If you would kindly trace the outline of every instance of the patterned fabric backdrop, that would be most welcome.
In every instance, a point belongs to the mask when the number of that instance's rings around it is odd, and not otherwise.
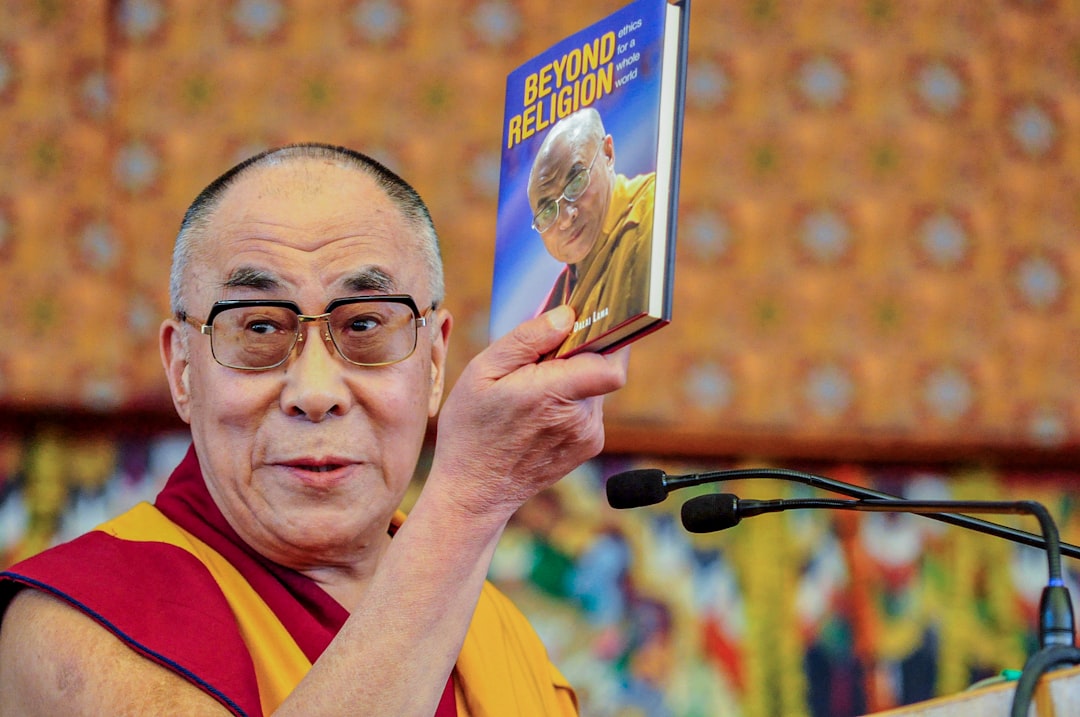
[[[845,441],[881,446],[1075,449],[1080,443],[1080,334],[1080,245],[1074,235],[1080,223],[1080,5],[1066,0],[1002,0],[957,3],[831,0],[705,2],[694,3],[674,324],[635,347],[631,385],[610,404],[612,438],[625,448],[678,435],[714,450],[782,440],[794,446]],[[172,236],[189,199],[224,168],[254,150],[294,140],[319,139],[366,149],[409,178],[429,201],[442,235],[451,284],[448,304],[460,320],[452,358],[455,371],[485,344],[504,74],[535,52],[622,4],[611,0],[559,7],[521,0],[237,0],[215,3],[173,0],[5,3],[0,11],[0,173],[0,276],[5,339],[0,346],[0,403],[18,408],[168,409],[155,346],[156,325],[167,310],[165,280]]]
[[[980,675],[1018,665],[1029,646],[1033,593],[1044,568],[1022,551],[935,526],[811,515],[758,518],[727,535],[694,540],[676,528],[675,507],[614,515],[600,501],[601,476],[654,454],[695,454],[700,462],[822,459],[822,469],[892,489],[969,496],[1043,497],[1077,543],[1074,471],[1051,472],[1080,456],[1080,241],[1080,4],[1075,0],[902,1],[898,0],[696,0],[693,9],[674,323],[633,347],[630,384],[608,403],[609,453],[521,513],[492,572],[535,617],[595,715],[849,715],[936,692],[947,695]],[[152,494],[185,438],[131,430],[173,420],[155,346],[157,326],[167,312],[168,253],[183,210],[199,189],[242,156],[289,141],[323,140],[366,150],[408,178],[428,200],[443,240],[455,331],[450,378],[486,343],[504,76],[533,53],[623,4],[621,0],[554,4],[532,0],[92,0],[75,3],[27,0],[0,3],[0,514],[3,562],[94,524],[132,499]],[[73,432],[72,416],[99,429]]]

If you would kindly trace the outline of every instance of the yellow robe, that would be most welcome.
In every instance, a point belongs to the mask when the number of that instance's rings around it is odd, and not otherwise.
[[[90,615],[140,652],[201,687],[237,714],[271,714],[307,673],[312,663],[274,611],[236,567],[218,551],[149,504],[143,503],[61,548],[63,559],[51,558],[50,567],[40,569],[41,559],[31,558],[0,576],[0,587],[22,586],[48,590]],[[453,674],[458,717],[552,717],[578,715],[576,697],[568,683],[550,661],[544,647],[524,616],[491,583],[485,583]],[[109,570],[126,556],[153,556],[155,572],[186,581],[172,598],[165,594],[164,601],[190,599],[184,609],[212,617],[218,654],[234,656],[221,673],[207,663],[183,659],[186,652],[169,652],[177,633],[189,633],[193,627],[181,618],[133,634],[124,632],[120,611],[138,609],[149,604],[140,595],[140,584],[108,574],[131,571]],[[104,579],[122,600],[95,602],[90,596]],[[230,668],[246,660],[245,652],[251,657],[251,671]],[[103,568],[91,556],[109,554]],[[158,587],[149,603],[163,599]],[[238,634],[243,645],[234,644],[228,636]],[[393,522],[399,526],[405,515],[398,513]],[[110,548],[107,554],[99,550],[103,540]],[[59,555],[55,549],[40,556]],[[0,591],[0,610],[6,593]],[[94,575],[88,588],[84,578]],[[161,585],[151,578],[146,585]],[[207,645],[204,636],[195,643]]]
[[[573,351],[634,316],[647,311],[650,286],[651,247],[655,188],[655,173],[629,178],[617,174],[613,193],[600,238],[585,259],[574,266],[576,282],[566,302],[575,309],[579,321],[574,331],[559,350],[560,355]]]

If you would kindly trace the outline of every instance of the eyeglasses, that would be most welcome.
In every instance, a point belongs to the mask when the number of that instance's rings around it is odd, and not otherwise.
[[[572,174],[565,185],[561,194],[558,198],[545,204],[533,217],[532,227],[539,233],[543,233],[550,229],[558,219],[560,211],[560,204],[562,200],[572,203],[579,199],[589,187],[592,169],[603,145],[602,141],[598,146],[593,158],[588,167],[580,169]]]
[[[210,336],[212,353],[217,363],[230,368],[255,371],[275,368],[288,360],[296,344],[304,340],[303,323],[326,322],[329,339],[343,358],[350,363],[361,366],[384,366],[406,360],[415,350],[419,328],[427,325],[427,317],[434,305],[421,315],[411,295],[371,295],[339,298],[331,301],[320,315],[303,315],[295,302],[280,300],[225,300],[214,303],[205,323],[181,313],[177,317]]]

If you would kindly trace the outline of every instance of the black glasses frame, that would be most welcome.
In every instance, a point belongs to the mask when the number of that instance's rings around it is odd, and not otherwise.
[[[200,333],[211,337],[211,351],[215,361],[228,368],[250,371],[269,370],[283,365],[290,357],[297,344],[304,341],[304,333],[299,329],[302,324],[322,321],[327,322],[333,310],[340,306],[364,303],[395,303],[403,305],[410,309],[413,315],[414,336],[411,350],[403,357],[390,361],[374,363],[365,363],[354,361],[345,355],[332,332],[327,327],[327,333],[338,354],[348,363],[359,366],[372,367],[391,365],[406,360],[415,352],[419,329],[427,324],[427,315],[437,307],[433,304],[421,314],[413,296],[405,294],[389,294],[340,297],[328,303],[320,315],[304,315],[296,302],[289,300],[269,300],[251,299],[221,300],[214,303],[205,321],[200,321],[182,312],[178,313],[177,318],[199,329]],[[234,308],[271,307],[288,309],[295,313],[298,321],[297,331],[292,343],[282,359],[272,365],[260,367],[237,366],[221,361],[214,350],[213,335],[213,320],[223,312]]]

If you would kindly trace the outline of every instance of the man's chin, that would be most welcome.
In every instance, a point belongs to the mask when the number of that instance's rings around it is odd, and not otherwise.
[[[568,264],[577,264],[586,259],[596,243],[596,237],[587,237],[588,231],[588,227],[583,227],[582,229],[562,244],[561,256],[566,257],[563,261]]]

